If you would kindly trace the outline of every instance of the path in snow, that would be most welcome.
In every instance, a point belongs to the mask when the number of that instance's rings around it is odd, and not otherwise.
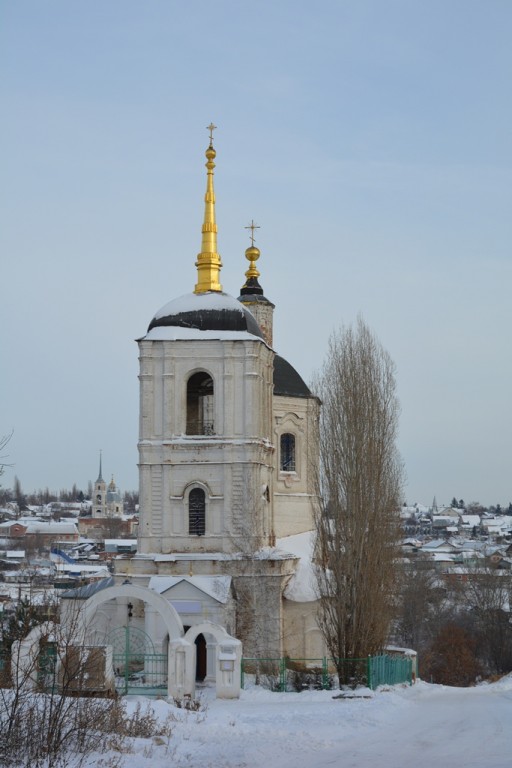
[[[508,768],[512,765],[512,677],[499,684],[467,689],[448,688],[420,683],[413,687],[379,692],[370,699],[334,700],[331,692],[306,692],[299,694],[272,694],[257,689],[245,692],[240,702],[211,701],[205,721],[200,724],[190,721],[178,727],[175,734],[176,748],[173,764],[176,768],[259,768],[266,766],[273,768],[364,768],[377,765],[381,768]]]

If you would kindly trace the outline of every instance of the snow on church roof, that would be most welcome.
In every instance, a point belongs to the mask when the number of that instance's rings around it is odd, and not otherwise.
[[[195,328],[187,328],[172,326],[153,327],[145,336],[138,340],[153,341],[165,341],[196,340],[217,340],[228,341],[232,340],[239,341],[254,341],[258,339],[252,333],[241,331],[228,331],[216,330],[202,331]]]
[[[154,319],[158,320],[171,315],[184,314],[200,310],[207,311],[230,311],[234,310],[243,315],[243,308],[239,301],[224,292],[216,292],[213,291],[201,294],[189,293],[173,299],[161,308],[155,315]]]
[[[216,291],[209,292],[188,294],[172,300],[157,312],[149,325],[147,334],[143,338],[147,340],[168,340],[198,338],[205,339],[205,333],[215,333],[209,338],[219,338],[218,333],[223,334],[222,338],[241,340],[241,335],[249,340],[262,339],[263,335],[256,320],[250,311],[236,299],[222,292]]]
[[[311,602],[317,599],[315,568],[312,562],[312,556],[315,531],[309,531],[307,532],[286,537],[277,540],[277,549],[282,552],[290,553],[299,558],[300,560],[295,573],[288,583],[284,591],[284,597],[293,602]]]
[[[216,600],[221,603],[226,603],[228,600],[231,581],[231,576],[152,576],[149,582],[149,588],[161,594],[175,586],[180,582],[185,581]]]

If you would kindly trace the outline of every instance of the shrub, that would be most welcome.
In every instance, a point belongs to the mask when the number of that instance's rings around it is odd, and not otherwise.
[[[421,666],[421,676],[434,683],[463,687],[474,684],[482,673],[482,668],[476,654],[476,641],[467,631],[453,622],[449,622],[443,626],[431,644],[429,649],[424,656]]]

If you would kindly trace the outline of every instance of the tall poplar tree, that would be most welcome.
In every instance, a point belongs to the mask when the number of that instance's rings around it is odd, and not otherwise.
[[[396,445],[399,412],[393,360],[360,317],[355,326],[341,329],[331,335],[326,360],[316,379],[315,390],[323,403],[319,437],[318,505],[316,519],[316,556],[318,564],[319,624],[331,655],[336,659],[358,659],[380,651],[386,642],[396,603],[395,596],[398,581],[397,562],[399,554],[399,514],[403,471]],[[346,668],[341,662],[338,670],[342,683]]]

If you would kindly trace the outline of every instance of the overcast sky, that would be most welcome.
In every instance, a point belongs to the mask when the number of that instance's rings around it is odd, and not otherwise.
[[[228,1],[176,0],[4,0],[0,3],[1,275],[1,390],[0,435],[14,430],[3,485],[11,488],[16,474],[24,489],[81,487],[96,478],[100,448],[106,480],[112,473],[123,491],[137,488],[138,370],[136,338],[142,336],[155,312],[172,298],[192,291],[196,281],[195,258],[200,249],[208,123],[215,122],[217,215],[224,290],[237,297],[246,271],[247,223],[255,219],[264,292],[275,304],[275,348],[309,381],[322,362],[331,330],[362,315],[395,361],[402,408],[400,446],[408,478],[404,497],[410,503],[447,503],[455,496],[488,504],[512,501],[511,329],[512,325],[511,105],[512,7],[510,0],[292,0]]]

